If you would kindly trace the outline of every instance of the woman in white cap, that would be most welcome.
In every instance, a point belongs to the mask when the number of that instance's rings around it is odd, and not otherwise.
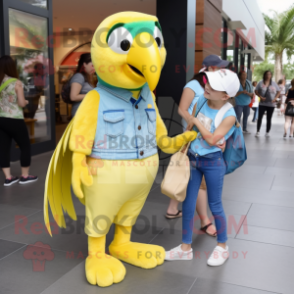
[[[200,187],[203,175],[206,179],[209,206],[215,220],[217,231],[217,245],[206,263],[211,266],[219,266],[225,263],[229,255],[228,246],[226,245],[227,237],[227,229],[226,218],[222,203],[222,192],[224,177],[226,170],[226,165],[224,161],[222,149],[217,146],[217,142],[222,138],[226,140],[232,135],[235,129],[236,115],[233,107],[227,103],[228,99],[235,96],[240,87],[238,76],[233,71],[223,69],[215,72],[206,72],[207,82],[204,95],[200,96],[197,102],[200,109],[198,116],[190,120],[187,129],[189,129],[195,125],[199,131],[196,139],[192,142],[188,151],[191,167],[191,174],[187,189],[187,194],[183,204],[182,235],[182,244],[171,250],[166,252],[165,260],[189,260],[193,259],[193,250],[191,246],[194,227],[194,216],[197,199],[197,193]],[[217,115],[220,109],[224,112],[220,120],[218,116],[219,124],[216,121]],[[227,106],[224,111],[223,105]]]
[[[180,115],[183,119],[182,120],[183,127],[185,132],[187,125],[193,118],[192,112],[195,105],[199,97],[204,94],[205,80],[205,74],[202,72],[207,71],[212,72],[228,66],[230,62],[225,60],[220,59],[217,55],[208,55],[203,61],[202,68],[199,73],[195,74],[193,78],[184,88],[182,96],[180,102],[178,111]],[[210,220],[207,213],[207,196],[205,179],[203,178],[198,195],[196,210],[201,222],[201,231],[211,236],[216,236],[216,229]],[[178,206],[179,202],[175,200],[170,200],[166,215],[166,219],[173,219],[177,218],[182,217],[182,212],[178,210]]]

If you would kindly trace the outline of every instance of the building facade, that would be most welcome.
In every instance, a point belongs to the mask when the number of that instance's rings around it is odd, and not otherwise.
[[[202,68],[202,60],[211,53],[231,61],[231,69],[235,71],[246,70],[250,78],[252,61],[264,59],[264,20],[255,0],[150,0],[142,2],[135,0],[119,1],[116,6],[103,2],[103,6],[99,5],[99,0],[95,1],[97,8],[93,7],[93,1],[87,0],[0,0],[0,55],[11,55],[16,61],[20,78],[25,86],[25,97],[30,103],[24,110],[25,119],[30,135],[33,155],[53,150],[56,145],[56,116],[62,104],[60,94],[62,75],[66,75],[66,70],[70,65],[74,71],[79,54],[89,51],[90,47],[91,36],[102,19],[118,11],[133,10],[157,15],[161,24],[167,50],[167,60],[158,86],[156,90],[157,101],[162,117],[166,119],[166,124],[171,135],[181,132],[180,118],[177,114],[177,105],[180,100],[183,88],[188,81]],[[73,13],[64,10],[69,4],[82,16],[74,21],[68,15]],[[19,149],[14,143],[11,150],[12,160],[17,160],[19,156]],[[71,28],[79,21],[79,27],[83,26],[83,18],[86,23],[87,28],[77,30]],[[105,14],[101,13],[95,18],[89,16],[96,9],[101,12],[101,6]],[[73,35],[78,42],[74,43],[69,39]],[[177,121],[177,127],[172,127],[173,121]],[[54,20],[61,28],[54,27]]]

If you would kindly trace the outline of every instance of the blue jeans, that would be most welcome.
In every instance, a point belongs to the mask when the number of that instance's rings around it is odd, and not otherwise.
[[[182,242],[186,244],[192,244],[192,237],[194,226],[194,215],[196,207],[197,197],[203,175],[204,175],[207,187],[208,199],[209,206],[215,220],[217,232],[217,241],[224,244],[227,240],[227,225],[226,218],[222,204],[222,193],[224,177],[226,168],[222,152],[216,152],[200,157],[199,155],[191,154],[194,152],[189,149],[189,155],[191,171],[189,183],[188,184],[186,198],[182,206]]]
[[[259,107],[252,107],[252,109],[254,112],[253,122],[254,122],[258,119],[258,115]]]
[[[236,105],[234,109],[235,109],[236,114],[238,122],[241,124],[241,118],[243,112],[243,130],[247,130],[247,123],[250,112],[250,108],[248,104],[247,106],[241,105]]]

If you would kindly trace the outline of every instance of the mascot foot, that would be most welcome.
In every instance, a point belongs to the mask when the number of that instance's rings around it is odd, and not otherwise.
[[[110,244],[109,249],[111,255],[125,262],[141,268],[149,269],[154,268],[158,265],[163,264],[165,256],[165,250],[163,247],[155,245],[137,243],[133,242],[128,242],[123,244],[118,245]]]
[[[97,256],[91,255],[87,257],[85,265],[86,277],[89,283],[93,285],[97,285],[101,287],[105,287],[110,286],[114,283],[119,283],[124,279],[126,272],[124,265],[120,261],[113,257],[104,253],[99,252],[95,255]]]

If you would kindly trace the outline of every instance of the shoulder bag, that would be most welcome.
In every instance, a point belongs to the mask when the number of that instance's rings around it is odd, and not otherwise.
[[[168,166],[163,180],[161,184],[161,193],[173,199],[181,202],[185,201],[187,188],[190,177],[190,163],[189,158],[187,154],[191,142],[182,146],[180,150],[171,157],[170,162]],[[193,115],[196,117],[206,102],[200,107],[194,107]],[[198,113],[195,115],[196,111]]]

